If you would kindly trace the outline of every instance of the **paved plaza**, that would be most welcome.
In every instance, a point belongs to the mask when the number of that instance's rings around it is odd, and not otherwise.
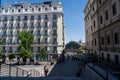
[[[38,71],[39,71],[41,76],[44,76],[44,66],[48,65],[47,66],[47,67],[49,70],[48,75],[49,73],[56,63],[56,62],[55,60],[53,65],[50,65],[50,62],[45,61],[41,61],[40,63],[39,61],[40,65],[20,65],[15,67],[17,67],[27,71],[29,71],[33,69],[37,70]]]

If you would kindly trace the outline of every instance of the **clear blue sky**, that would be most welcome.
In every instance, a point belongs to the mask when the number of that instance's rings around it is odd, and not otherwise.
[[[64,13],[65,27],[66,25],[65,30],[66,37],[65,35],[66,43],[72,40],[75,41],[79,41],[79,39],[83,39],[81,40],[85,41],[85,30],[84,19],[84,15],[83,11],[85,6],[87,2],[87,0],[58,0],[61,1],[63,4]],[[39,3],[45,1],[50,1],[48,0],[27,0],[31,3]],[[21,1],[19,0],[2,0],[2,4],[5,4],[3,3],[10,1],[8,2],[13,1]]]

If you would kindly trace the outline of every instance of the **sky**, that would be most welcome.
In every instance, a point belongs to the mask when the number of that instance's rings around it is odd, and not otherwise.
[[[86,3],[87,5],[87,0],[57,0],[61,2],[62,2],[63,6],[64,15],[65,25],[65,40],[67,44],[69,41],[77,41],[77,42],[81,39],[84,43],[85,41],[85,30],[84,17],[84,13],[83,13]],[[44,1],[50,1],[48,0],[27,0],[31,3],[40,3]],[[22,1],[20,0],[2,0],[2,4],[7,3],[5,2],[16,1]],[[25,0],[21,0],[23,1]]]

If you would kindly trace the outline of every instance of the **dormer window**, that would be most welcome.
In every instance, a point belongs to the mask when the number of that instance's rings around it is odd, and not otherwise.
[[[32,12],[34,12],[34,8],[32,8]]]
[[[57,10],[57,7],[53,7],[54,10]]]
[[[27,10],[29,9],[25,9],[25,12],[29,11]]]
[[[8,12],[8,10],[5,10],[5,12]]]
[[[45,9],[46,10],[48,10],[47,6]]]
[[[20,9],[18,9],[18,12],[20,12]]]
[[[41,8],[38,8],[39,11],[41,11]]]
[[[14,12],[14,9],[12,9],[12,12]]]

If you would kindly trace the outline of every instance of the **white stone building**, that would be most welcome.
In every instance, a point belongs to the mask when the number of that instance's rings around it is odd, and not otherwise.
[[[18,3],[10,4],[8,3],[0,7],[0,37],[4,40],[4,44],[2,45],[4,54],[6,55],[9,53],[19,54],[18,49],[18,44],[20,44],[20,40],[18,39],[18,35],[20,31],[25,30],[30,30],[34,35],[34,43],[32,44],[32,48],[31,48],[35,56],[36,56],[37,52],[38,54],[40,50],[43,46],[44,47],[47,49],[47,53],[50,55],[53,55],[54,58],[54,55],[59,54],[61,53],[63,49],[65,44],[64,31],[64,17],[62,3],[60,2],[56,2],[48,1],[50,2],[36,3],[38,4],[22,3]]]

